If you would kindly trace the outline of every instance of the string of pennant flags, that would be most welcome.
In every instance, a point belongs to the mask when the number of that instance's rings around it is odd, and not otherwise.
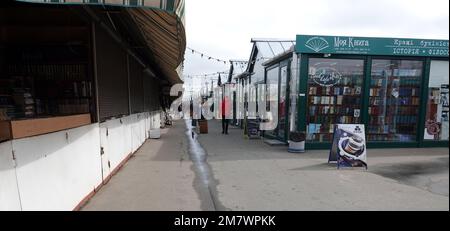
[[[210,56],[205,54],[205,53],[198,51],[189,47],[186,48],[193,54],[198,54],[201,58],[205,58],[211,61],[214,61],[225,64],[238,65],[242,70],[246,69],[249,64],[249,62],[248,61],[244,61],[232,60],[228,61]],[[185,75],[185,78],[197,78],[218,77],[221,75],[225,75],[221,77],[228,77],[229,73],[228,69],[227,71],[209,73],[201,74]],[[261,57],[251,61],[250,65],[251,64],[253,64],[262,60],[266,60],[270,58]],[[234,73],[233,76],[240,74],[238,73]],[[184,68],[184,62],[183,64],[183,70]]]
[[[188,75],[184,75],[188,78],[193,78],[204,77],[208,77],[222,75],[227,75],[230,73],[227,71],[223,71],[221,72],[208,73],[204,74]]]
[[[225,64],[225,65],[229,63],[229,61],[224,60],[207,55],[205,53],[201,52],[198,51],[188,47],[186,48],[193,54],[197,54],[202,58],[206,58],[206,59],[214,61]]]
[[[193,54],[196,54],[200,56],[202,58],[204,58],[211,61],[215,61],[219,63],[228,64],[236,64],[241,65],[241,68],[244,65],[246,65],[250,62],[246,61],[234,61],[232,60],[228,61],[211,56],[204,53],[196,50],[189,47],[186,48]],[[257,59],[252,61],[251,64],[255,64],[254,63],[259,61],[268,59],[269,58],[261,57]]]

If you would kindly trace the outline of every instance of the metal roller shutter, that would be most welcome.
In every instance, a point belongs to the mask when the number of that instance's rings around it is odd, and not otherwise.
[[[139,63],[135,61],[133,57],[129,56],[129,62],[130,84],[130,96],[131,112],[134,113],[138,113],[143,112],[145,111],[144,106],[144,95],[143,72],[143,68]]]
[[[129,114],[127,66],[127,54],[121,47],[100,28],[96,27],[97,67],[98,84],[99,112],[100,120],[104,121],[112,117],[117,117]]]
[[[160,94],[160,90],[159,81],[154,78],[153,78],[147,74],[144,74],[144,90],[145,106],[145,110],[150,112],[159,110],[160,108],[160,100],[159,102]]]

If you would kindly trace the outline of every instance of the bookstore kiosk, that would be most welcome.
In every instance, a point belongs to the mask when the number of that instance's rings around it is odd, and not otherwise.
[[[393,38],[369,38],[357,37],[297,35],[296,48],[292,55],[286,56],[286,60],[296,59],[298,67],[292,70],[294,80],[289,87],[291,92],[295,93],[295,112],[289,115],[295,117],[295,130],[306,133],[306,149],[329,149],[332,140],[335,124],[365,124],[368,144],[368,148],[411,147],[448,147],[448,87],[449,81],[448,40],[407,39]],[[266,73],[273,68],[268,65]]]

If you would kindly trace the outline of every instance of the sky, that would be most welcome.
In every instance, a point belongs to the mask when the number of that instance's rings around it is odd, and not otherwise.
[[[449,0],[301,0],[186,0],[186,26],[187,46],[215,58],[223,60],[248,60],[252,46],[250,42],[252,38],[277,38],[295,40],[296,34],[317,35],[331,35],[373,37],[389,37],[435,39],[449,39]],[[229,70],[229,65],[209,60],[187,50],[185,56],[184,75],[198,75]],[[199,86],[202,78],[196,77],[193,82],[194,86]],[[185,78],[186,84],[190,80]]]

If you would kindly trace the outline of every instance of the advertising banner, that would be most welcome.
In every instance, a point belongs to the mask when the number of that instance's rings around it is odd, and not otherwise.
[[[364,167],[367,169],[367,150],[366,142],[364,125],[360,124],[337,124],[335,127],[333,141],[329,156],[329,162],[337,162],[338,169],[344,167]]]

